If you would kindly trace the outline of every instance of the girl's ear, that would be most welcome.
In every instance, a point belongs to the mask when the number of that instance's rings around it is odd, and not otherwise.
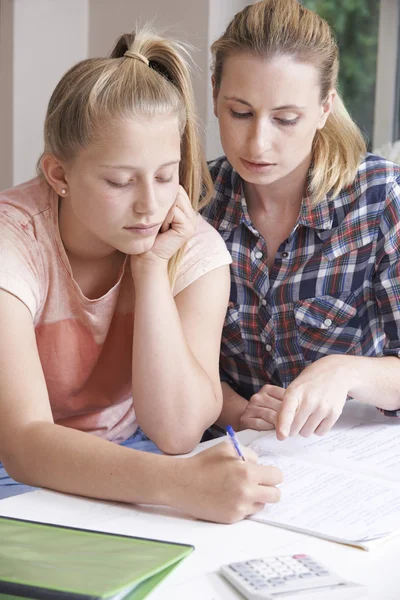
[[[332,111],[334,100],[337,94],[336,90],[333,89],[328,92],[327,98],[322,105],[320,118],[317,125],[317,129],[322,129],[325,124],[327,119]]]
[[[65,168],[59,159],[52,154],[46,152],[41,159],[41,167],[45,177],[49,184],[59,196],[65,197],[68,192],[68,186],[65,175]]]

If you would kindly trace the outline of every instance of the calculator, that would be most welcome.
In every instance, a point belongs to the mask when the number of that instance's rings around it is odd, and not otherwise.
[[[368,597],[366,587],[343,579],[307,554],[296,554],[292,555],[273,556],[232,563],[222,566],[220,570],[222,575],[248,600],[349,600]]]

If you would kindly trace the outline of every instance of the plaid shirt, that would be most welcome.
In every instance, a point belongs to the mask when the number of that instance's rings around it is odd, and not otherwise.
[[[344,354],[373,357],[386,356],[400,356],[400,167],[383,159],[369,154],[360,165],[354,182],[333,199],[327,195],[317,207],[311,208],[309,196],[303,199],[298,219],[290,235],[279,247],[271,273],[266,264],[267,249],[265,241],[251,222],[242,188],[242,180],[224,156],[208,164],[215,187],[214,199],[202,210],[203,216],[220,232],[232,256],[230,300],[223,331],[220,363],[221,377],[247,400],[266,383],[287,387],[309,364],[329,354]],[[400,416],[400,411],[383,411],[389,415]]]

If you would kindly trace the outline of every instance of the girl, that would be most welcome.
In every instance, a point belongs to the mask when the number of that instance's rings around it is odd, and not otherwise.
[[[214,108],[219,121],[222,144],[226,155],[209,165],[215,188],[213,201],[204,208],[203,215],[220,232],[232,255],[230,303],[223,330],[221,365],[224,405],[219,423],[231,423],[238,428],[270,429],[276,427],[278,437],[327,433],[340,415],[348,395],[395,415],[400,406],[400,312],[400,204],[400,167],[367,153],[362,135],[346,110],[337,91],[338,50],[327,22],[295,0],[263,0],[248,6],[234,17],[224,34],[212,45]]]
[[[199,147],[189,74],[180,47],[144,30],[134,35],[121,37],[109,59],[88,59],[77,64],[61,79],[51,98],[45,122],[45,151],[39,162],[40,177],[0,194],[0,458],[3,463],[2,496],[25,490],[15,482],[104,499],[171,505],[206,519],[231,523],[261,509],[264,503],[278,500],[279,471],[236,460],[230,448],[221,446],[187,460],[132,450],[141,448],[173,454],[189,452],[199,441],[203,432],[219,415],[222,401],[218,370],[219,341],[227,302],[230,257],[219,235],[196,214],[198,197],[207,195],[208,181]]]

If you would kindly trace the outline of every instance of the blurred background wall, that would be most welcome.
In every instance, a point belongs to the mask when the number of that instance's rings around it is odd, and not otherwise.
[[[212,158],[222,153],[218,137],[218,126],[212,112],[209,46],[222,32],[234,14],[248,4],[248,0],[0,0],[0,190],[19,183],[34,176],[36,162],[42,150],[42,128],[47,104],[52,91],[63,73],[74,63],[87,57],[108,54],[119,34],[132,30],[136,23],[152,21],[157,29],[163,28],[168,35],[188,42],[194,46],[193,57],[197,66],[193,73],[195,93],[204,136],[204,146],[207,157]],[[400,0],[301,0],[303,4],[317,11],[330,22],[336,34],[341,53],[341,71],[340,90],[353,116],[365,132],[371,149],[399,138],[399,68],[398,51]]]

